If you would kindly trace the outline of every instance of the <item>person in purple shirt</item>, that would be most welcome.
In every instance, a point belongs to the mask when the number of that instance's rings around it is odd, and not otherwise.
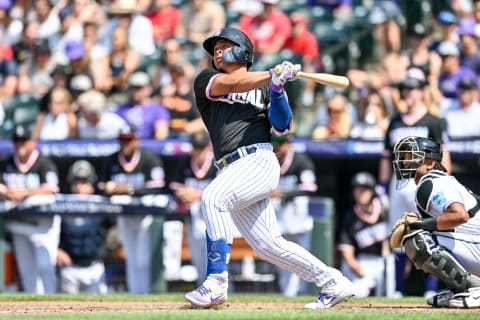
[[[460,65],[469,68],[478,74],[480,71],[480,52],[479,48],[478,43],[479,36],[476,31],[476,26],[477,24],[475,19],[470,17],[463,17],[459,22],[457,31],[460,38],[461,47],[460,60]]]
[[[474,71],[469,68],[460,65],[460,51],[458,47],[455,43],[445,41],[439,44],[438,50],[437,50],[442,59],[442,66],[439,81],[439,88],[443,94],[444,97],[448,99],[457,99],[459,95],[458,84],[461,79],[467,77],[473,79],[477,79],[477,76]],[[478,85],[478,79],[477,82],[477,87]]]
[[[140,139],[155,139],[162,140],[168,138],[170,116],[168,110],[160,103],[151,100],[152,89],[151,80],[147,73],[140,71],[136,71],[129,78],[130,101],[125,104],[117,106],[115,112],[127,121]]]

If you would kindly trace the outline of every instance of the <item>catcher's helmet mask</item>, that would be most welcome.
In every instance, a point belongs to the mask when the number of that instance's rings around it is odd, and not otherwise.
[[[221,39],[227,40],[235,44],[232,48],[223,52],[222,56],[223,62],[230,63],[238,62],[247,64],[247,69],[249,69],[253,62],[254,54],[254,48],[252,43],[246,34],[235,28],[227,27],[213,33],[202,43],[204,48],[213,58],[214,54],[214,47],[216,42]],[[216,69],[215,65],[212,58],[212,66]]]
[[[394,147],[394,155],[393,166],[396,178],[397,178],[397,189],[400,189],[404,187],[408,184],[409,180],[415,178],[419,167],[423,163],[425,159],[428,159],[436,161],[438,168],[446,171],[441,164],[442,156],[442,148],[440,144],[428,138],[411,136],[402,139],[397,142]]]

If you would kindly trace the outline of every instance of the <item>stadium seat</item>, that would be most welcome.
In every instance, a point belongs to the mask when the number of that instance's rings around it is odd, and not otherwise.
[[[293,12],[299,10],[297,9],[304,8],[307,4],[307,0],[285,0],[279,2],[279,6],[278,6],[281,11],[289,15]]]
[[[0,140],[7,140],[11,139],[13,134],[14,128],[14,123],[12,119],[10,118],[6,118],[2,124],[0,126]]]
[[[32,95],[28,94],[20,94],[11,98],[4,102],[7,107],[7,109],[11,108],[12,112],[11,114],[14,125],[20,125],[18,124],[27,125],[33,125],[36,121],[38,115],[39,109],[39,100]]]

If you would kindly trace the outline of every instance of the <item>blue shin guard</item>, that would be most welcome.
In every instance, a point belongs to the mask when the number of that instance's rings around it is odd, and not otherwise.
[[[227,265],[229,261],[231,248],[231,244],[228,244],[224,238],[221,238],[215,241],[210,239],[207,232],[206,239],[207,237],[207,276],[211,274],[217,274],[227,271]]]

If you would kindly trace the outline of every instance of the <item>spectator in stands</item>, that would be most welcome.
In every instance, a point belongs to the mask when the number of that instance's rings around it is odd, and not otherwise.
[[[126,28],[120,25],[113,30],[112,37],[112,47],[108,57],[108,62],[111,86],[110,93],[120,93],[125,91],[128,87],[128,80],[131,74],[136,70],[139,65],[141,57],[139,53],[132,48],[129,44],[128,32]]]
[[[52,79],[52,85],[49,89],[39,100],[39,110],[42,114],[48,112],[48,107],[50,100],[51,93],[54,87],[59,87],[68,88],[70,80],[71,74],[71,69],[69,65],[58,64],[53,67],[50,76]]]
[[[0,44],[0,98],[5,98],[12,97],[17,92],[18,82],[18,66],[13,56],[13,51],[11,47],[7,45]]]
[[[386,134],[384,150],[379,165],[379,169],[378,180],[384,191],[389,193],[390,205],[388,224],[388,230],[391,230],[394,223],[405,211],[412,211],[416,212],[416,206],[413,195],[415,192],[415,184],[413,180],[409,180],[407,185],[397,191],[397,179],[392,173],[393,148],[396,142],[400,139],[413,134],[426,136],[443,144],[443,159],[442,163],[450,172],[451,168],[451,160],[447,145],[447,136],[445,120],[430,113],[425,98],[426,77],[420,69],[416,68],[412,68],[401,85],[401,98],[405,103],[405,111],[392,117]],[[404,280],[405,272],[405,267],[408,260],[405,253],[400,251],[395,251],[395,270],[386,270],[390,273],[395,272],[396,292],[401,295],[405,294]],[[435,290],[435,288],[427,288],[427,290]]]
[[[388,0],[376,0],[369,16],[369,22],[375,25],[375,32],[378,48],[377,47],[379,60],[390,54],[396,54],[400,53],[401,45],[401,28],[399,22],[399,18],[401,17],[402,13],[397,2]]]
[[[112,155],[106,160],[99,186],[107,196],[124,195],[134,195],[137,189],[159,188],[164,187],[164,171],[162,162],[156,155],[140,147],[140,141],[139,136],[132,132],[125,132],[118,135],[120,150]],[[151,261],[150,228],[154,217],[146,212],[145,215],[118,216],[117,220],[120,236],[126,256],[126,273],[128,292],[136,294],[151,293]],[[112,196],[111,201],[116,202]],[[159,193],[154,189],[153,193]]]
[[[153,32],[154,40],[157,45],[165,41],[174,37],[177,32],[177,29],[181,22],[181,10],[178,8],[172,5],[172,0],[153,0],[153,8],[150,12],[146,13],[146,17],[151,21],[153,28]]]
[[[60,243],[56,259],[57,265],[59,269],[59,289],[61,293],[77,294],[83,292],[89,293],[104,294],[108,291],[105,278],[105,266],[102,258],[106,227],[105,219],[99,216],[64,216],[62,220],[60,238]],[[65,196],[65,201],[91,202],[95,202],[95,186],[97,182],[97,176],[94,167],[88,161],[82,160],[77,160],[70,167],[67,176],[67,180],[70,186],[71,195]]]
[[[193,92],[192,82],[186,76],[182,65],[173,65],[169,67],[172,80],[172,85],[167,88],[170,90],[162,90],[161,99],[162,103],[168,110],[170,114],[170,123],[169,138],[185,138],[197,131],[205,129],[204,124],[200,114],[196,106],[195,98]]]
[[[376,186],[376,179],[370,172],[358,172],[353,177],[351,183],[353,199],[353,204],[348,209],[342,220],[339,239],[337,247],[341,254],[341,271],[355,284],[355,296],[361,298],[370,296],[372,289],[376,296],[392,296],[394,292],[386,292],[387,288],[392,287],[386,285],[385,272],[386,265],[385,260],[388,250],[388,236],[389,232],[387,228],[388,206],[388,197],[384,195],[378,195],[375,190]]]
[[[453,138],[474,137],[480,137],[480,126],[478,125],[478,121],[480,114],[479,94],[476,80],[464,76],[459,83],[459,98],[443,112],[448,125],[447,130],[449,137]]]
[[[226,19],[225,10],[222,5],[212,0],[189,0],[181,9],[182,20],[177,30],[176,36],[190,41],[199,45],[207,36],[211,32],[217,31],[226,26]]]
[[[67,5],[61,7],[59,6],[55,11],[60,19],[60,23],[61,23],[59,31],[54,35],[50,36],[49,39],[50,45],[53,50],[53,58],[56,63],[65,63],[69,60],[65,53],[66,43],[70,41],[81,42],[83,37],[83,27],[81,23],[73,16],[72,9],[71,5],[65,4]]]
[[[108,55],[108,50],[104,47],[100,41],[99,31],[100,25],[96,21],[92,22],[87,22],[83,24],[83,43],[86,51],[92,61],[96,61],[96,66],[99,59],[104,57]]]
[[[442,59],[442,67],[439,82],[439,87],[445,98],[450,99],[458,99],[458,84],[461,78],[466,77],[470,77],[475,80],[477,76],[474,71],[466,67],[460,66],[460,51],[457,45],[451,42],[442,42],[438,48],[438,53]]]
[[[128,38],[129,46],[138,53],[143,56],[149,56],[155,52],[155,44],[153,34],[153,29],[151,21],[142,14],[137,12],[137,0],[115,0],[109,3],[108,12],[109,18],[104,29],[104,45],[109,51],[112,47],[112,42],[111,42],[113,30],[118,26],[128,29]]]
[[[87,0],[71,0],[72,13],[73,17],[81,24],[83,25],[88,23],[92,23],[103,24],[106,19],[106,14],[101,5],[101,1]]]
[[[439,27],[439,38],[432,38],[432,43],[429,50],[438,51],[438,47],[441,43],[445,41],[455,43],[453,44],[458,44],[459,40],[457,30],[457,18],[455,14],[451,11],[447,10],[442,10],[436,17],[437,26]],[[434,33],[432,36],[436,35]]]
[[[480,71],[480,50],[478,44],[479,35],[476,30],[476,22],[473,18],[467,17],[460,19],[458,27],[458,33],[460,37],[461,50],[460,57],[460,65],[464,67],[468,68],[478,74]]]
[[[80,95],[85,92],[94,88],[94,85],[92,80],[90,76],[86,74],[77,74],[71,78],[67,87],[72,97],[72,111],[76,112],[78,108],[76,104],[76,101],[79,96]]]
[[[11,14],[12,0],[0,0],[0,37],[2,43],[12,46],[19,42],[22,36],[23,25],[23,21],[18,17]]]
[[[94,66],[91,65],[89,56],[86,53],[85,47],[81,41],[68,41],[65,45],[65,52],[72,70],[72,77],[78,74],[88,74],[91,78],[92,72],[91,70]]]
[[[69,92],[66,88],[59,87],[55,87],[52,91],[50,98],[48,112],[39,114],[35,123],[34,132],[34,138],[38,140],[60,140],[72,138],[76,138],[77,134],[77,127],[78,123],[76,115],[71,111],[72,98]]]
[[[383,98],[379,92],[375,90],[371,90],[367,95],[365,99],[361,99],[359,105],[359,121],[354,124],[350,132],[350,138],[357,138],[367,140],[382,140],[385,138],[385,134],[389,124],[390,118]]]
[[[277,215],[278,224],[281,234],[286,240],[291,241],[300,245],[307,250],[311,249],[311,235],[313,228],[313,219],[309,212],[309,202],[308,197],[314,194],[317,190],[315,171],[314,165],[311,159],[306,155],[302,153],[298,153],[294,151],[292,141],[292,135],[274,135],[272,138],[272,144],[280,165],[280,178],[278,187],[271,195],[270,199]],[[307,283],[295,274],[277,267],[278,283],[282,293],[287,296],[294,296],[307,293]]]
[[[79,96],[77,101],[79,109],[78,124],[78,138],[83,139],[114,139],[118,137],[119,133],[123,132],[129,127],[125,120],[115,113],[107,109],[107,101],[104,94],[95,90],[89,90]]]
[[[155,139],[162,140],[168,138],[169,124],[170,118],[168,110],[161,104],[151,99],[152,89],[151,80],[147,73],[138,70],[129,77],[129,103],[117,105],[115,112],[127,121],[137,135],[142,139]]]
[[[172,66],[182,65],[186,77],[193,83],[193,79],[196,71],[194,66],[190,62],[186,60],[182,54],[182,48],[178,39],[173,38],[166,40],[163,44],[162,53],[160,63],[152,65],[148,70],[149,74],[152,74],[153,81],[152,85],[155,87],[155,91],[159,91],[161,89],[169,90],[168,87],[173,86],[170,70]]]
[[[33,49],[35,41],[38,37],[38,30],[39,26],[37,22],[26,22],[22,31],[22,35],[20,41],[13,45],[12,47],[14,54],[14,58],[17,63],[20,64],[27,60],[31,58],[33,54]]]
[[[5,227],[12,237],[12,242],[22,287],[24,292],[34,294],[52,294],[56,292],[56,283],[55,262],[59,240],[61,216],[47,214],[28,217],[21,216],[13,217],[7,221]],[[57,169],[52,160],[41,155],[29,128],[24,126],[16,126],[13,136],[14,155],[4,160],[0,166],[0,194],[2,198],[10,201],[15,205],[22,204],[27,206],[54,202],[53,196],[59,189],[59,179]]]
[[[292,13],[290,17],[292,22],[292,33],[286,41],[284,48],[291,50],[296,54],[302,56],[302,69],[306,72],[317,72],[321,66],[321,62],[319,58],[319,50],[317,38],[309,29],[310,23],[309,18],[304,14],[298,11]],[[302,103],[306,106],[311,106],[314,102],[314,98],[316,83],[311,80],[306,80],[306,84],[302,96]]]
[[[437,104],[441,102],[443,95],[439,89],[438,84],[442,62],[441,58],[436,51],[429,50],[429,46],[431,41],[431,30],[424,24],[418,23],[408,28],[407,29],[408,53],[409,61],[407,68],[418,68],[422,70],[426,76],[432,96],[432,102]]]
[[[205,230],[206,228],[200,208],[201,204],[200,201],[203,190],[216,176],[217,170],[214,164],[214,156],[209,137],[208,132],[206,130],[193,133],[190,139],[193,149],[190,157],[186,157],[179,162],[176,172],[169,187],[180,202],[188,208],[191,217],[185,221],[186,225],[188,244],[191,255],[191,261],[196,268],[198,274],[197,283],[203,283],[206,273],[207,258],[204,252],[206,251]]]
[[[316,140],[335,139],[344,139],[349,137],[350,132],[353,122],[354,122],[347,110],[347,106],[348,102],[345,96],[339,94],[335,94],[327,100],[327,123],[324,125],[321,124],[315,127],[312,134],[312,139]]]
[[[292,31],[292,25],[289,17],[278,8],[279,0],[261,0],[264,10],[258,15],[243,14],[240,18],[238,27],[248,35],[254,45],[255,50],[259,55],[266,54],[276,54],[284,47],[287,40],[291,35]]]
[[[478,31],[477,35],[480,35],[480,27],[479,29],[480,23],[480,0],[474,0],[473,3],[473,9],[472,7],[473,16],[476,22],[476,30]]]
[[[33,11],[28,12],[27,20],[32,21],[36,21],[39,25],[38,34],[40,38],[48,38],[58,33],[61,27],[61,24],[57,9],[54,10],[53,4],[48,0],[33,0]]]
[[[47,39],[40,38],[35,41],[33,49],[33,56],[22,63],[19,70],[19,76],[18,93],[24,93],[31,94],[38,98],[42,97],[50,89],[53,84],[53,80],[51,77],[51,72],[54,65],[51,56],[51,51]]]
[[[109,53],[107,48],[100,42],[100,32],[101,24],[96,21],[88,21],[83,24],[83,43],[86,53],[86,55],[89,59],[91,65],[95,67],[91,70],[94,84],[96,89],[106,93],[110,91],[111,85],[109,62]]]

